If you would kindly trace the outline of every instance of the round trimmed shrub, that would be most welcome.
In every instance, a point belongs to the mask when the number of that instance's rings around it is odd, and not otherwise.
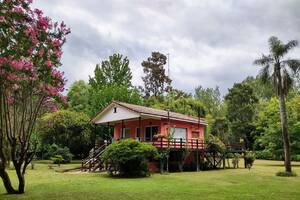
[[[131,139],[123,139],[125,140],[120,140],[113,143],[107,147],[105,151],[101,156],[101,160],[107,164],[108,168],[108,173],[111,175],[115,175],[127,177],[143,177],[149,175],[149,171],[147,163],[148,159],[158,158],[159,156],[158,151],[155,147],[150,144],[145,143],[141,142]]]

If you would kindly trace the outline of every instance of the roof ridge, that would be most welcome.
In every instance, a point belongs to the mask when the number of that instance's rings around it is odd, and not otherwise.
[[[136,106],[141,107],[146,109],[150,109],[158,111],[162,111],[167,112],[169,111],[168,110],[161,109],[157,108],[149,107],[141,105],[134,104],[125,102],[117,101],[113,100],[112,102],[114,102],[118,104],[119,105],[124,106],[129,109],[136,112],[142,113],[146,113],[133,108],[132,107],[128,108],[129,107],[123,104],[125,104],[133,106]],[[172,114],[182,115],[183,116],[190,117],[195,119],[199,119],[199,117],[198,117],[191,115],[183,114],[178,112],[170,111],[169,112]],[[204,118],[200,117],[200,121],[201,120],[205,120]]]

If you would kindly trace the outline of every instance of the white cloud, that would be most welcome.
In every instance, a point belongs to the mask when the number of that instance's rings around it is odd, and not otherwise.
[[[150,56],[152,51],[159,51],[170,54],[171,77],[176,87],[192,92],[195,86],[200,84],[206,87],[212,87],[219,85],[224,94],[234,82],[239,82],[249,75],[254,75],[258,74],[258,68],[252,65],[253,60],[263,52],[268,53],[267,41],[270,36],[275,35],[284,41],[295,39],[299,39],[300,25],[300,14],[299,10],[300,2],[295,0],[279,1],[266,0],[244,1],[230,0],[226,1],[216,0],[197,1],[191,0],[169,0],[137,1],[105,0],[101,1],[93,0],[80,1],[66,0],[36,1],[33,6],[44,10],[45,14],[56,20],[64,20],[72,31],[64,48],[63,63],[63,69],[66,73],[69,84],[78,79],[88,80],[88,76],[92,74],[96,63],[116,52],[124,54],[130,59],[133,76],[133,84],[141,85],[142,69],[140,63],[145,59]],[[300,57],[299,48],[291,55]]]

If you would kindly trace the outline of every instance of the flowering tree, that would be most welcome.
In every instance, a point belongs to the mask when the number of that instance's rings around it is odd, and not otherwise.
[[[57,67],[61,64],[60,60],[62,53],[62,46],[65,42],[66,36],[70,31],[62,21],[62,23],[52,22],[50,18],[44,16],[42,11],[37,9],[32,10],[30,6],[33,0],[0,0],[0,175],[8,194],[24,193],[25,180],[24,176],[26,168],[31,161],[35,151],[35,146],[30,141],[31,136],[34,131],[37,117],[50,106],[52,101],[57,100],[65,100],[60,93],[64,90],[65,80],[62,72],[58,71]],[[13,164],[18,178],[19,184],[18,189],[13,188],[6,170],[6,165],[10,159]]]

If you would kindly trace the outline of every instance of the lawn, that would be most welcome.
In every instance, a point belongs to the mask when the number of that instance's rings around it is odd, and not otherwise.
[[[60,199],[65,200],[74,199],[95,200],[103,199],[107,200],[114,199],[162,199],[230,199],[300,199],[300,163],[294,163],[294,169],[299,176],[290,178],[282,177],[276,177],[275,173],[283,169],[282,162],[256,160],[253,168],[249,171],[243,168],[237,169],[218,170],[201,172],[170,173],[165,175],[155,174],[148,178],[129,179],[111,178],[104,173],[78,173],[70,172],[66,173],[56,172],[57,167],[50,170],[47,163],[40,163],[35,165],[36,169],[27,171],[26,180],[27,180],[26,191],[25,195],[5,195],[3,185],[0,186],[0,200],[7,199],[11,200],[18,199],[38,200],[43,199]],[[78,164],[64,165],[60,168],[67,168],[80,165]]]

